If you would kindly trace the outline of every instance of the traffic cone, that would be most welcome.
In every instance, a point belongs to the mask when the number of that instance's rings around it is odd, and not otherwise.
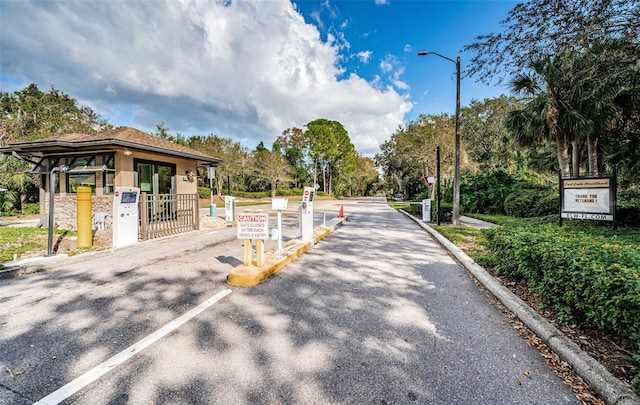
[[[343,206],[342,204],[338,214],[338,218],[342,218],[344,217],[344,213]]]

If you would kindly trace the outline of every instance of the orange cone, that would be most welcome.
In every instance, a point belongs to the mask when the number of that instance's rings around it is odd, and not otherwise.
[[[344,217],[344,213],[343,206],[342,204],[338,214],[338,218],[342,218]]]

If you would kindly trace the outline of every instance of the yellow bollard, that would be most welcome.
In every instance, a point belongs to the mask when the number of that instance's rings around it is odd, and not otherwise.
[[[256,242],[256,247],[257,255],[256,266],[259,267],[264,266],[265,262],[265,247],[264,249],[265,244],[263,239],[257,239]]]
[[[251,239],[244,239],[244,250],[243,265],[246,266],[250,266],[252,263],[252,243]]]
[[[92,247],[92,210],[91,191],[91,187],[84,187],[82,186],[77,188],[77,248],[86,247]]]

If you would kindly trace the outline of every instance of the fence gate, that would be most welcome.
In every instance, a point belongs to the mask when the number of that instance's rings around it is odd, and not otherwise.
[[[139,238],[143,240],[147,240],[191,231],[199,229],[199,219],[198,194],[153,194],[141,193],[140,198],[140,215]]]

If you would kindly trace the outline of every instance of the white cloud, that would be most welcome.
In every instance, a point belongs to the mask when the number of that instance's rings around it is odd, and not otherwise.
[[[380,69],[383,73],[387,73],[393,70],[393,65],[387,60],[382,60],[380,64]]]
[[[374,3],[377,5],[386,5],[390,3],[390,0],[374,0]]]
[[[404,47],[404,52],[407,53],[411,52],[412,50],[412,46],[410,44],[406,44]]]
[[[382,73],[388,74],[389,79],[396,89],[403,90],[409,90],[409,85],[405,82],[401,80],[401,76],[405,73],[405,68],[401,64],[397,57],[391,54],[387,54],[380,64],[380,69]]]
[[[218,2],[190,1],[114,1],[4,2],[0,39],[2,80],[20,81],[23,87],[33,82],[45,89],[52,85],[95,108],[104,118],[152,132],[158,122],[164,122],[171,132],[221,135],[245,142],[250,149],[261,140],[269,145],[285,128],[302,125],[316,118],[328,118],[343,123],[358,150],[369,155],[402,123],[412,104],[392,88],[381,88],[353,74],[339,81],[344,72],[338,68],[339,48],[350,46],[345,37],[339,37],[323,43],[316,27],[306,23],[289,0]],[[390,72],[394,65],[387,59],[380,65],[383,72]],[[394,83],[396,88],[403,89],[399,74]]]
[[[361,62],[367,64],[373,53],[373,52],[369,50],[365,51],[362,51],[357,53],[356,55],[360,60]]]

